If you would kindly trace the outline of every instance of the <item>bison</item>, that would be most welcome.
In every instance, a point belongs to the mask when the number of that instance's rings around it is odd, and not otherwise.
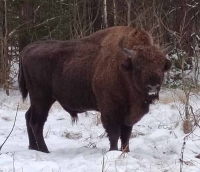
[[[110,143],[110,150],[118,150],[118,139],[121,138],[121,150],[129,151],[129,140],[133,125],[139,121],[149,111],[149,107],[158,97],[159,93],[164,77],[164,73],[170,69],[172,63],[165,56],[174,49],[175,45],[174,40],[170,45],[163,49],[153,44],[153,39],[149,32],[143,30],[125,26],[118,26],[105,29],[92,34],[82,39],[67,41],[48,40],[36,42],[26,46],[20,54],[19,87],[24,100],[29,93],[30,101],[30,106],[25,115],[29,141],[29,148],[48,153],[49,151],[45,143],[43,135],[43,128],[48,115],[49,110],[54,102],[58,101],[65,110],[71,115],[73,119],[77,119],[77,113],[93,110],[100,111],[102,123],[108,135]]]

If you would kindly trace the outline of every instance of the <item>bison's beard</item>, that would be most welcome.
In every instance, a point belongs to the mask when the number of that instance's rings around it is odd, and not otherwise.
[[[156,100],[159,100],[159,93],[157,92],[156,94],[152,94],[152,95],[147,94],[145,101],[145,103],[149,104],[153,104]]]

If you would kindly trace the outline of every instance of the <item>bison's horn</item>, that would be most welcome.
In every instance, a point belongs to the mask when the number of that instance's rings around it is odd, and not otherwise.
[[[130,58],[134,58],[136,53],[135,51],[127,49],[128,48],[123,48],[123,44],[124,38],[125,37],[121,38],[118,45],[120,49],[124,55],[130,57]]]
[[[176,44],[174,35],[171,35],[172,41],[172,43],[163,49],[163,53],[166,55],[170,53],[176,46]]]

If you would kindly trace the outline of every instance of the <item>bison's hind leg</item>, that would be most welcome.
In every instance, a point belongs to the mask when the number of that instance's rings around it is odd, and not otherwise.
[[[31,127],[30,125],[31,111],[31,106],[26,113],[25,115],[26,121],[27,130],[28,134],[29,144],[29,149],[38,150],[37,143]]]
[[[38,92],[34,94],[31,94],[30,92],[31,108],[31,115],[28,120],[29,120],[28,122],[33,132],[29,132],[29,142],[30,142],[32,147],[35,148],[35,144],[34,143],[36,139],[37,146],[37,150],[40,151],[47,153],[49,153],[49,151],[45,143],[43,135],[43,131],[44,125],[47,119],[48,115],[48,113],[52,105],[55,101],[54,99],[53,101],[51,94],[48,92],[44,91],[42,92]],[[31,138],[34,135],[35,140]],[[30,128],[26,128],[29,130]]]

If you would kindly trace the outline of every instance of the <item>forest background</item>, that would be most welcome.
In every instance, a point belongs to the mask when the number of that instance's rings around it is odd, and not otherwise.
[[[199,93],[199,89],[200,79],[199,75],[200,43],[200,4],[199,0],[170,0],[166,1],[160,0],[1,0],[0,3],[0,87],[8,96],[11,89],[18,89],[17,82],[19,55],[20,51],[27,45],[35,41],[51,39],[64,40],[79,39],[91,34],[94,32],[108,27],[125,25],[144,29],[150,32],[153,36],[155,43],[163,47],[170,43],[172,34],[176,37],[177,47],[169,56],[173,63],[172,69],[167,75],[165,83],[165,87],[172,89],[178,88],[183,90],[185,98],[184,99],[185,110],[184,115],[185,121],[189,120],[191,112],[190,103],[190,97],[192,93]],[[189,123],[186,128],[186,133],[190,131]]]

